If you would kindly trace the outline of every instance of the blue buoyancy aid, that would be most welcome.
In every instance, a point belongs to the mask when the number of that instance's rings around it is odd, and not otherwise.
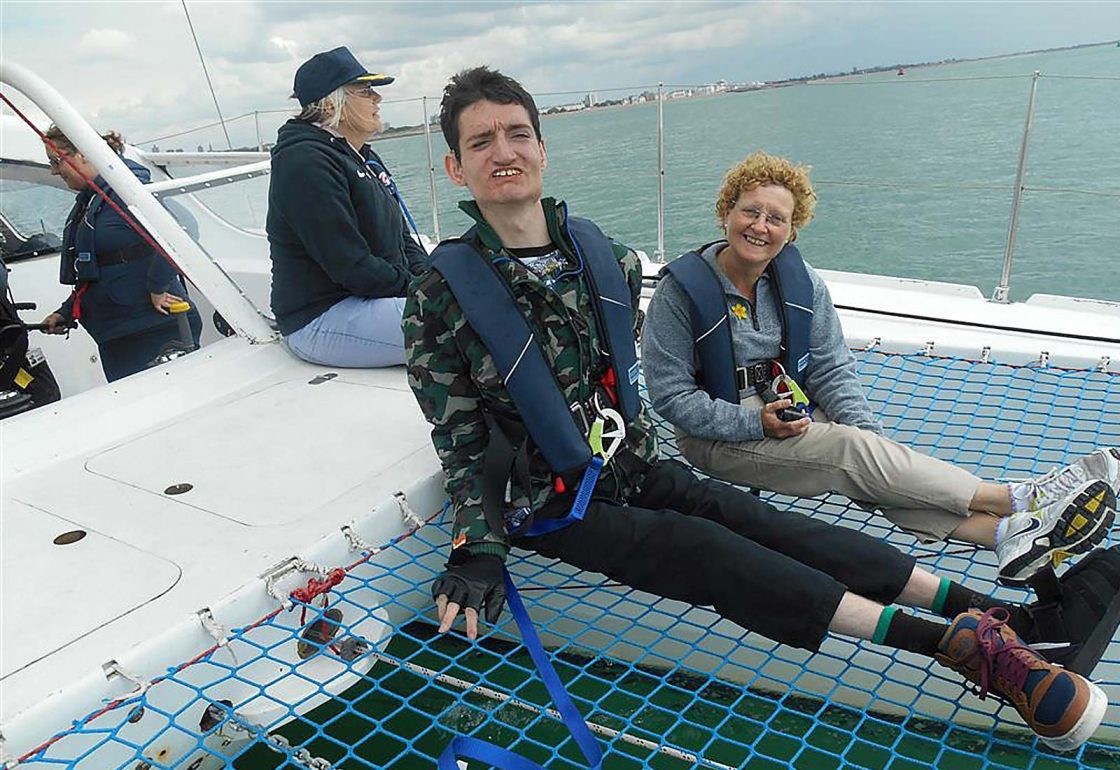
[[[699,384],[711,397],[739,404],[739,389],[736,377],[736,363],[726,300],[719,276],[701,255],[712,243],[687,253],[670,262],[663,270],[674,277],[689,297],[691,325],[700,364],[698,374]],[[791,244],[787,244],[765,269],[772,283],[782,323],[781,362],[786,373],[804,390],[810,357],[809,344],[813,312],[813,284],[799,250]]]
[[[587,466],[592,457],[587,437],[577,422],[526,319],[522,316],[507,282],[477,248],[462,239],[442,242],[432,254],[431,266],[445,278],[467,320],[486,346],[531,438],[555,474],[564,474]],[[628,423],[641,411],[638,387],[639,367],[633,333],[634,310],[628,284],[609,239],[591,221],[570,217],[565,225],[587,279],[594,311],[615,377],[619,411]]]

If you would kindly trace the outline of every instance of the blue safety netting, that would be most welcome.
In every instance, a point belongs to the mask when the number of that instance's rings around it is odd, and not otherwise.
[[[430,585],[447,557],[449,515],[446,511],[371,555],[316,578],[320,589],[246,627],[229,630],[230,642],[172,668],[137,695],[75,719],[74,727],[13,766],[115,769],[430,768],[452,737],[468,734],[510,749],[548,768],[583,768],[581,751],[559,719],[508,614],[476,644],[457,634],[439,636],[434,629]],[[515,551],[508,567],[577,710],[598,734],[608,768],[867,768],[875,770],[1021,768],[1120,768],[1120,641],[1113,640],[1094,675],[1111,702],[1098,738],[1071,754],[1053,753],[1026,732],[1014,710],[965,691],[957,675],[924,658],[842,638],[831,639],[817,655],[777,645],[701,609],[646,595],[550,560]],[[1034,476],[1100,446],[1120,446],[1120,376],[1104,372],[1011,366],[929,356],[859,352],[859,372],[890,436],[990,479]],[[1027,592],[996,585],[994,556],[960,544],[923,546],[882,519],[833,494],[811,500],[771,496],[773,503],[872,533],[914,553],[933,571],[1014,602],[1029,599]],[[675,454],[669,429],[662,425],[665,454]]]

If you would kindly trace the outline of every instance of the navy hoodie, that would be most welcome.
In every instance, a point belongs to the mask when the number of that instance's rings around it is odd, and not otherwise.
[[[424,271],[428,255],[409,233],[397,201],[363,159],[381,160],[364,144],[360,156],[344,140],[306,121],[292,119],[280,128],[272,156],[268,211],[266,225],[272,263],[271,307],[282,335],[294,333],[345,297],[403,297],[411,275]]]

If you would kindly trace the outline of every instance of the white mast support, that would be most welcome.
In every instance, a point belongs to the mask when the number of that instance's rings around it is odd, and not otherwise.
[[[98,172],[126,204],[130,213],[167,252],[178,266],[205,295],[231,327],[254,343],[270,342],[277,338],[277,334],[226,272],[201,249],[167,210],[147,191],[145,187],[69,102],[50,85],[26,68],[9,60],[0,60],[0,81],[17,89],[37,105],[96,168]]]
[[[430,189],[434,238],[438,243],[441,239],[438,212],[438,205],[435,170],[434,165],[430,121],[427,104],[428,96],[423,96],[422,101],[423,117],[427,151],[429,184]]]
[[[665,178],[663,108],[664,99],[663,92],[663,84],[659,82],[657,90],[657,137],[658,185],[657,214],[657,247],[654,258],[658,262],[665,262],[664,234],[665,230],[665,199],[664,184]]]
[[[175,194],[183,194],[208,189],[239,181],[269,174],[271,166],[270,161],[260,161],[229,169],[220,169],[215,171],[179,178],[174,178],[159,182],[155,182],[144,185],[144,189],[156,198],[168,197],[168,193]]]
[[[1023,185],[1032,125],[1034,116],[1037,86],[1041,71],[1035,70],[1032,77],[1027,110],[1019,155],[1005,252],[1000,281],[993,294],[992,301],[1002,303],[1008,303],[1012,261],[1017,233],[1018,216],[1023,190]]]
[[[139,148],[134,148],[145,162],[152,165],[179,167],[197,165],[210,167],[229,168],[270,160],[269,152],[241,151],[203,152],[153,152],[145,151]]]

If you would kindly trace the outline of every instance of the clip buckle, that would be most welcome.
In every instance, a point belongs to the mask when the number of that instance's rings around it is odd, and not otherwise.
[[[574,418],[583,435],[589,435],[591,424],[585,408],[582,403],[577,402],[570,407],[570,411]]]

